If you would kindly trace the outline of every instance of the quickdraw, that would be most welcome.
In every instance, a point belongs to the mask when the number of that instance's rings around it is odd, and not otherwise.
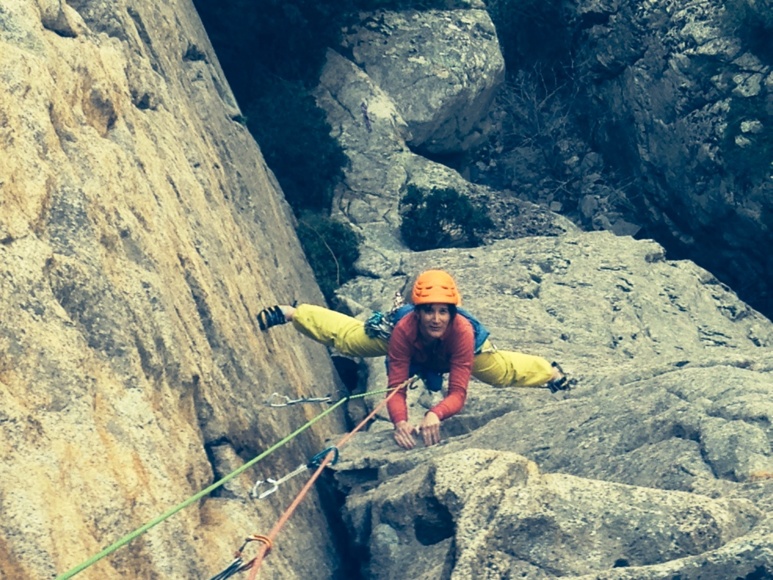
[[[243,556],[243,552],[248,544],[254,541],[264,543],[267,547],[266,552],[270,551],[273,545],[269,537],[259,535],[252,535],[247,537],[239,549],[237,549],[234,555],[234,560],[222,571],[211,578],[210,580],[226,580],[239,573],[250,569],[254,565],[255,557],[246,562]]]
[[[250,496],[255,499],[263,499],[276,492],[281,484],[304,472],[308,469],[317,468],[329,453],[334,452],[334,457],[330,462],[331,466],[337,463],[339,456],[339,452],[338,448],[334,446],[330,446],[312,457],[308,463],[300,465],[292,471],[279,479],[268,478],[265,480],[260,480],[255,483],[250,492]],[[270,485],[269,489],[260,490],[264,485]]]
[[[285,407],[298,404],[313,403],[331,403],[331,396],[330,394],[320,397],[305,397],[294,399],[276,392],[275,392],[266,400],[266,405],[270,407],[277,408]],[[276,402],[277,399],[284,399],[284,402]]]

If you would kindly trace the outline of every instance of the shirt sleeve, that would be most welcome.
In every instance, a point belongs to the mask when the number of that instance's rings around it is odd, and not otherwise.
[[[459,412],[465,404],[474,355],[474,333],[470,324],[465,320],[455,320],[453,337],[449,337],[449,348],[451,352],[448,394],[439,404],[432,408],[431,412],[435,413],[441,421]]]
[[[410,363],[412,352],[412,348],[410,338],[402,325],[398,324],[393,331],[389,343],[387,361],[388,385],[390,389],[399,385],[409,378]],[[394,424],[408,419],[406,399],[406,387],[402,389],[390,399],[387,405],[390,418]]]

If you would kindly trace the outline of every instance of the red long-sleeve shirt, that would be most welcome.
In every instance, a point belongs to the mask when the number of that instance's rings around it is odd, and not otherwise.
[[[474,355],[474,332],[471,323],[460,315],[454,316],[442,338],[427,346],[420,337],[418,315],[412,312],[405,316],[395,325],[389,341],[388,354],[388,385],[391,389],[408,379],[411,362],[419,363],[425,369],[439,373],[449,373],[449,384],[447,396],[431,410],[441,421],[460,411],[465,403]],[[407,419],[406,390],[402,389],[388,402],[388,411],[393,424]]]

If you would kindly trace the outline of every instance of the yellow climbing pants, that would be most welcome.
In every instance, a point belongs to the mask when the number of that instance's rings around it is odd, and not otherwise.
[[[314,305],[302,304],[297,307],[292,319],[293,326],[300,332],[320,343],[333,348],[344,356],[367,357],[386,356],[388,349],[388,339],[372,338],[366,334],[363,322],[347,315]],[[496,387],[540,387],[551,379],[553,372],[551,365],[547,360],[541,357],[510,351],[497,350],[487,339],[481,347],[473,362],[472,374],[476,379]]]

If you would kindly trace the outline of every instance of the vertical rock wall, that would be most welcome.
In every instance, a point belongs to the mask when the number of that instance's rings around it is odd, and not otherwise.
[[[325,350],[281,328],[267,337],[258,331],[253,316],[261,306],[296,299],[319,302],[321,296],[295,238],[291,214],[247,129],[234,120],[240,114],[190,1],[82,0],[4,0],[0,8],[0,456],[0,578],[43,578],[62,573],[203,488],[243,460],[250,459],[311,417],[313,410],[271,414],[262,404],[269,393],[306,394],[333,391],[334,375]],[[245,534],[266,532],[290,498],[286,496],[256,505],[239,493],[255,472],[246,473],[247,481],[182,511],[78,576],[85,578],[207,577],[226,565]],[[272,555],[274,573],[286,579],[334,566],[319,505],[311,500],[300,517],[313,525],[290,532],[286,544]],[[317,450],[324,431],[341,427],[332,419],[289,445],[260,466],[263,475],[278,476]],[[223,455],[231,458],[229,466],[216,463]]]
[[[773,130],[773,65],[771,61],[769,33],[760,27],[771,8],[764,2],[687,2],[664,0],[639,5],[589,0],[579,3],[574,19],[577,27],[571,34],[579,40],[575,56],[588,115],[588,135],[613,168],[636,185],[626,197],[648,236],[658,239],[671,252],[694,260],[734,288],[744,300],[770,318],[773,307],[770,273],[773,269],[770,253],[773,200]]]

